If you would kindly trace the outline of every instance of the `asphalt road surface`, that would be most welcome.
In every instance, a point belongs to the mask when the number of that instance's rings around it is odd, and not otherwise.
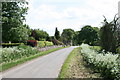
[[[69,54],[73,49],[77,47],[78,46],[70,46],[72,47],[62,49],[51,53],[47,55],[40,57],[31,61],[27,62],[23,64],[13,68],[2,73],[2,78],[57,78],[61,69],[62,66],[65,60]]]

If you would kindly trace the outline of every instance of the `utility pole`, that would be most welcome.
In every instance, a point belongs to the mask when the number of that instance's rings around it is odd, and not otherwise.
[[[120,0],[118,3],[118,17],[120,18]],[[120,19],[119,20],[120,23]]]

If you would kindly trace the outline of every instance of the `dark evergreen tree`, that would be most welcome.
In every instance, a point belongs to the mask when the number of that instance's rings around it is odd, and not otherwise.
[[[55,30],[55,35],[54,35],[57,40],[60,40],[60,33],[57,28],[57,26]]]
[[[102,50],[103,48],[107,53],[107,51],[111,52],[116,53],[116,49],[120,46],[120,23],[118,21],[119,18],[115,18],[117,17],[115,16],[113,21],[109,22],[108,22],[106,18],[104,17],[105,18],[103,23],[103,27],[102,25],[100,32],[100,38]]]

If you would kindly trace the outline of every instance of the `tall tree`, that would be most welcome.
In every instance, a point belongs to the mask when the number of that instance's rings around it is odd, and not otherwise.
[[[56,26],[55,33],[54,35],[57,40],[60,40],[60,33],[57,28]]]
[[[71,44],[73,40],[74,33],[75,33],[73,29],[64,29],[61,36],[62,38],[63,43],[67,45],[71,45]]]
[[[45,41],[49,36],[49,34],[45,31],[37,29],[35,29],[34,31],[33,29],[31,36],[35,38],[37,40],[41,40],[39,41],[44,40]]]
[[[90,45],[93,45],[94,41],[97,41],[98,39],[98,34],[96,30],[92,27],[89,25],[84,26],[81,30],[81,32],[80,30],[78,35],[79,39],[79,43],[78,41],[79,44],[84,43],[86,43]]]
[[[79,31],[76,31],[74,34],[73,39],[72,43],[73,41],[73,45],[78,45],[79,43],[78,44],[79,40],[79,36],[78,38]]]
[[[19,2],[15,1],[17,2],[2,2],[2,40],[3,42],[7,42],[12,41],[13,43],[13,39],[17,36],[14,36],[16,33],[13,34],[13,33],[15,29],[19,30],[20,29],[19,33],[21,33],[25,30],[21,30],[26,28],[26,27],[23,23],[25,20],[25,16],[27,13],[27,9],[29,8],[24,5],[28,3],[26,2]],[[18,33],[16,34],[21,35],[21,38],[24,39],[24,38],[26,39],[28,38],[22,37],[22,34],[18,34]],[[18,42],[22,40],[18,40],[18,39],[14,42]],[[26,34],[27,36],[27,33]]]

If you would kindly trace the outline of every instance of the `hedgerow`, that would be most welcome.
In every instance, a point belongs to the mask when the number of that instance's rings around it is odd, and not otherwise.
[[[110,52],[105,53],[104,51],[100,53],[99,53],[96,51],[90,48],[90,46],[86,44],[82,44],[81,46],[82,50],[81,48],[81,53],[83,56],[85,61],[90,65],[94,67],[94,69],[95,69],[100,72],[103,77],[107,79],[115,80],[119,80],[120,78],[120,73],[119,62],[120,60],[118,58],[119,54],[113,54]]]
[[[20,59],[24,57],[28,57],[32,55],[39,53],[38,52],[37,48],[23,45],[20,45],[16,47],[2,48],[0,48],[0,51],[2,51],[1,57],[2,59],[0,63],[4,63],[14,61]]]

